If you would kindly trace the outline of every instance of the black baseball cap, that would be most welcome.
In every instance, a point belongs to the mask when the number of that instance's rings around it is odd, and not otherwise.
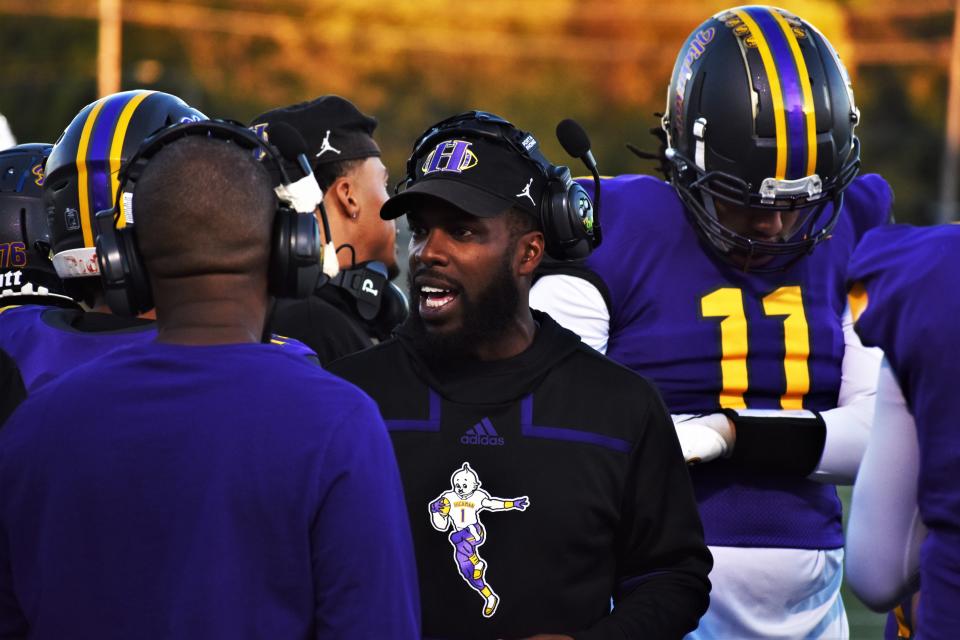
[[[546,172],[530,154],[539,154],[537,141],[534,137],[497,118],[503,126],[476,128],[452,126],[445,128],[439,126],[460,116],[455,116],[427,130],[418,142],[409,163],[406,189],[387,200],[381,210],[381,218],[393,219],[404,215],[425,198],[439,199],[478,217],[492,217],[514,207],[539,218],[541,200],[547,184]]]
[[[337,95],[326,95],[313,100],[271,110],[257,116],[251,121],[250,126],[260,137],[269,140],[270,126],[283,122],[291,126],[303,137],[309,152],[308,156],[314,168],[322,164],[361,159],[381,155],[380,149],[372,137],[378,120],[364,114],[350,101]]]

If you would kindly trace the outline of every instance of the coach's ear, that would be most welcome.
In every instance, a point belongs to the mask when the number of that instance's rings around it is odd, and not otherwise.
[[[521,276],[532,276],[534,272],[539,265],[543,258],[545,241],[544,235],[542,231],[536,230],[525,233],[518,239],[516,247],[516,254],[517,274]]]

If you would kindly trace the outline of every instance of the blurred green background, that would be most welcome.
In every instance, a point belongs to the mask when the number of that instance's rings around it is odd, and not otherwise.
[[[653,173],[653,163],[639,160],[624,148],[625,141],[654,150],[648,129],[658,123],[652,113],[662,110],[669,76],[678,49],[688,33],[704,19],[733,3],[690,0],[487,0],[483,2],[340,0],[184,0],[180,2],[121,0],[0,0],[0,75],[4,83],[0,104],[19,142],[54,141],[76,112],[98,97],[98,16],[104,2],[117,4],[122,21],[119,89],[150,88],[177,94],[209,115],[246,121],[264,110],[330,93],[344,95],[381,121],[377,134],[393,181],[400,177],[413,140],[431,122],[471,107],[494,111],[536,134],[554,162],[566,158],[552,134],[557,121],[575,117],[589,132],[602,173]],[[850,70],[861,119],[863,171],[883,173],[896,192],[896,218],[924,225],[936,221],[946,131],[948,76],[956,0],[785,0],[775,3],[809,20],[831,40]],[[884,617],[869,612],[845,591],[852,634],[854,639],[880,638]]]

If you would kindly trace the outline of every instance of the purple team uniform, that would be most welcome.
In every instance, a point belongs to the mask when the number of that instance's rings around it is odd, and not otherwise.
[[[7,352],[16,363],[28,393],[66,371],[73,369],[117,348],[131,344],[141,344],[155,340],[157,334],[156,325],[152,322],[72,309],[34,305],[0,307],[0,348]],[[274,336],[271,342],[287,351],[304,356],[315,356],[312,350],[295,340]],[[87,326],[95,322],[98,326],[93,330]]]
[[[921,597],[916,627],[923,638],[953,638],[960,626],[960,525],[960,431],[956,425],[960,410],[960,397],[952,387],[957,377],[960,337],[956,325],[960,312],[960,225],[919,228],[898,225],[870,232],[858,247],[849,266],[849,282],[862,284],[867,294],[866,308],[854,326],[865,345],[881,347],[897,378],[916,423],[920,459],[917,504],[928,533],[920,552]]]
[[[0,637],[65,638],[302,638],[419,639],[418,587],[404,497],[390,441],[375,404],[364,393],[299,356],[265,344],[186,346],[153,342],[122,347],[40,387],[15,411],[0,436]]]
[[[889,219],[893,193],[885,181],[875,174],[858,177],[845,192],[844,210],[829,240],[782,272],[769,274],[741,271],[705,247],[686,215],[681,201],[670,184],[647,176],[625,175],[602,182],[604,242],[586,263],[603,280],[610,293],[610,333],[607,355],[655,382],[672,414],[712,413],[724,408],[829,410],[837,406],[844,346],[842,319],[847,299],[845,278],[847,261],[862,234]],[[806,479],[744,473],[726,459],[690,468],[708,545],[831,550],[842,547],[841,506],[834,487]]]

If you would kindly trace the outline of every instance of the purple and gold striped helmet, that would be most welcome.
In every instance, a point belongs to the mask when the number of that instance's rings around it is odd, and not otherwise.
[[[43,198],[51,234],[53,263],[58,275],[65,279],[98,276],[99,270],[95,252],[95,215],[100,210],[112,208],[117,198],[120,168],[136,151],[145,139],[167,126],[190,121],[207,120],[206,116],[173,95],[154,91],[134,90],[114,94],[100,99],[84,108],[67,127],[55,145],[46,164]],[[121,214],[117,225],[122,227],[130,216],[129,203],[121,200]]]
[[[842,207],[842,194],[859,170],[859,143],[854,133],[859,118],[847,72],[829,41],[807,22],[783,10],[765,6],[743,6],[720,12],[696,28],[684,43],[676,62],[668,92],[663,127],[667,134],[670,181],[677,188],[700,232],[724,254],[734,250],[755,254],[801,256],[830,234]],[[804,209],[805,215],[795,234],[781,242],[751,240],[719,224],[713,204],[717,200],[758,211]]]

